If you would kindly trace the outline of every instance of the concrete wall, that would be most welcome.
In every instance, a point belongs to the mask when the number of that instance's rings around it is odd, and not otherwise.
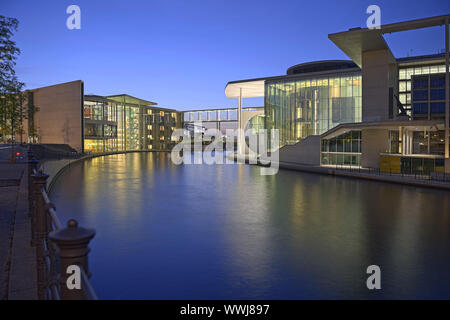
[[[82,118],[83,82],[79,80],[71,82],[40,88],[32,90],[34,97],[34,105],[40,109],[35,115],[35,124],[40,143],[61,144],[68,144],[78,151],[82,151],[82,130],[83,132]]]
[[[314,136],[309,136],[303,140],[294,145],[289,145],[282,147],[279,151],[279,162],[289,162],[301,164],[312,165],[320,165],[320,136],[316,135]]]
[[[393,87],[395,95],[398,92],[396,78],[397,80],[397,65],[392,63],[390,51],[388,50],[365,51],[362,56],[363,63],[362,72],[362,121],[377,121],[389,119],[389,107],[390,103],[389,94],[389,87]],[[396,109],[396,105],[394,102],[394,110]]]
[[[379,168],[380,166],[380,153],[386,152],[388,149],[388,129],[367,129],[362,131],[362,146],[361,144],[362,152],[362,156],[361,163],[362,167]]]

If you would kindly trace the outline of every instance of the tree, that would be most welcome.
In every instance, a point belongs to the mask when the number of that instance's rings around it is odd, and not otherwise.
[[[23,135],[24,131],[23,124],[23,120],[27,117],[28,113],[24,109],[24,96],[22,92],[24,84],[18,80],[15,71],[16,61],[20,53],[20,49],[16,47],[16,43],[11,38],[18,29],[18,20],[14,18],[10,18],[0,15],[0,134],[3,142],[15,142],[16,133]]]

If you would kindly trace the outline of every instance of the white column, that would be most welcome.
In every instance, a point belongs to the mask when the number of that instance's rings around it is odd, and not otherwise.
[[[242,88],[239,89],[238,108],[238,138],[238,154],[244,155],[244,148],[245,138],[242,132]]]
[[[402,126],[401,128],[400,126],[399,135],[402,142],[401,149],[401,154],[406,154],[406,145],[407,143],[405,134],[405,130]]]

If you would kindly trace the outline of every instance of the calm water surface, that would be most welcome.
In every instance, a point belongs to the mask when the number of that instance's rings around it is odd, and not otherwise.
[[[95,227],[98,233],[91,244],[90,264],[93,284],[100,298],[111,299],[274,299],[330,298],[450,298],[450,193],[446,191],[280,170],[276,176],[260,176],[260,168],[246,165],[173,165],[167,153],[135,153],[96,158],[75,165],[58,179],[51,195],[62,221],[75,216],[83,226]],[[366,267],[372,264],[380,265],[382,272],[382,290],[375,292],[366,289]]]

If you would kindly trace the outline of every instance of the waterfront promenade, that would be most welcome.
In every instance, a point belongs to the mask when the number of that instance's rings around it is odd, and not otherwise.
[[[28,190],[27,165],[22,163],[18,164],[0,163],[0,299],[6,299],[10,300],[21,299],[37,299],[36,253],[35,248],[31,247],[31,223],[28,213]]]

